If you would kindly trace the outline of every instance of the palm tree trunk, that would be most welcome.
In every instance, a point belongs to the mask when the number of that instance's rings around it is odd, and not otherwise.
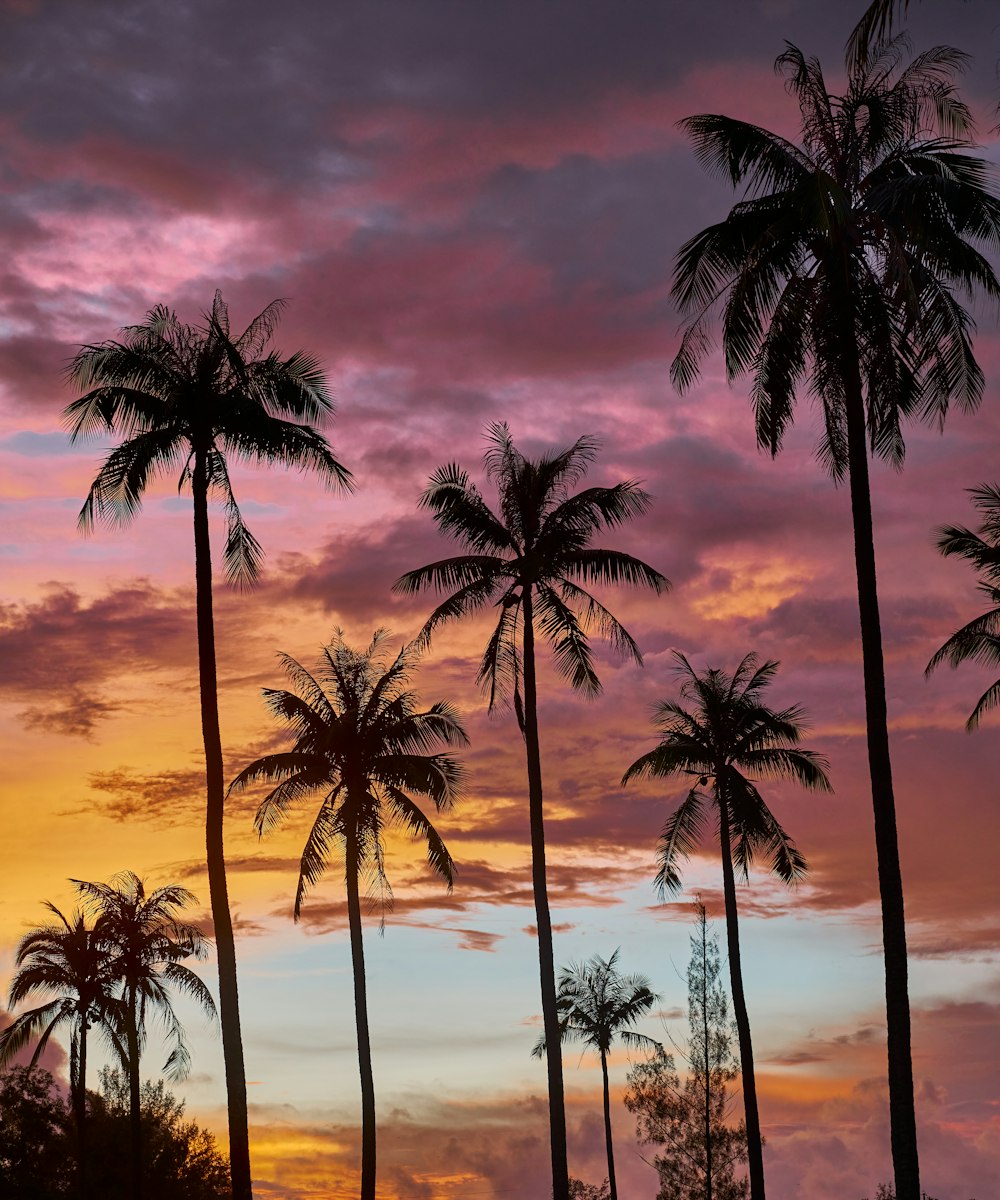
[[[87,1156],[86,1133],[86,1074],[88,1021],[85,1013],[81,1021],[77,1062],[77,1078],[73,1098],[73,1103],[77,1136],[77,1172],[78,1186],[81,1200],[87,1200]]]
[[[376,1200],[376,1114],[368,1016],[362,926],[359,894],[357,849],[349,846],[347,858],[346,880],[348,913],[353,970],[358,1052],[362,1099],[362,1155],[360,1200]]]
[[[240,1023],[235,943],[227,889],[224,848],[224,768],[219,721],[208,512],[208,489],[206,451],[196,448],[193,476],[196,595],[201,716],[206,762],[206,856],[213,924],[218,957],[220,1018],[227,1091],[230,1163],[233,1200],[252,1200],[245,1068]]]
[[[849,475],[862,647],[868,754],[873,802],[877,864],[882,914],[888,1047],[888,1073],[891,1145],[897,1200],[920,1200],[919,1167],[913,1089],[905,918],[888,735],[886,691],[877,589],[865,414],[856,352],[844,354]]]
[[[613,1151],[610,1100],[609,1081],[606,1052],[601,1049],[601,1060],[603,1083],[604,1117],[608,1165],[608,1172],[610,1200],[617,1200],[617,1193]]]
[[[548,1082],[553,1200],[569,1200],[567,1140],[561,1050],[561,1034],[557,1001],[551,921],[547,892],[545,857],[542,780],[537,717],[537,700],[532,599],[530,585],[523,587],[523,618],[524,734],[526,747],[532,863],[532,876],[537,929],[544,1033]]]
[[[140,1059],[135,986],[130,984],[127,993],[127,1015],[126,1044],[128,1056],[128,1073],[130,1104],[131,1191],[133,1200],[142,1200],[142,1139],[141,1116],[140,1075]]]
[[[761,1137],[750,1028],[742,976],[735,883],[732,859],[729,818],[725,796],[717,796],[720,818],[720,834],[730,976],[735,1019],[740,1050],[742,1084],[746,1125],[750,1200],[765,1200],[765,1192]]]

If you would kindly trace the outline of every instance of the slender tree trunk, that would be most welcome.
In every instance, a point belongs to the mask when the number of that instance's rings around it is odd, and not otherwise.
[[[761,1137],[750,1028],[743,983],[740,952],[736,895],[731,848],[729,817],[725,795],[719,795],[720,831],[729,964],[734,1013],[740,1050],[741,1070],[747,1137],[748,1167],[750,1186],[750,1200],[765,1200],[765,1192]]]
[[[74,1089],[73,1102],[77,1136],[77,1170],[78,1186],[81,1200],[87,1200],[87,1153],[86,1130],[86,1075],[88,1022],[85,1013],[81,1022],[79,1042],[76,1085]]]
[[[353,973],[359,1066],[362,1098],[362,1155],[360,1200],[376,1200],[376,1112],[368,1017],[362,925],[360,907],[358,875],[358,860],[356,846],[348,849],[346,878],[348,911]]]
[[[603,1081],[604,1118],[608,1164],[608,1173],[610,1196],[610,1200],[617,1200],[617,1193],[613,1149],[610,1100],[609,1080],[606,1053],[602,1048],[601,1053],[601,1062]]]
[[[245,1068],[240,1023],[235,943],[227,889],[224,847],[224,768],[219,721],[208,514],[206,450],[196,448],[193,476],[197,623],[201,713],[206,763],[206,857],[215,941],[218,955],[220,1016],[227,1091],[232,1200],[252,1200]]]
[[[143,1191],[142,1180],[142,1147],[139,1038],[138,1034],[136,993],[134,985],[129,984],[127,995],[127,1015],[126,1044],[128,1056],[128,1074],[130,1105],[131,1192],[133,1200],[141,1200]]]
[[[885,680],[877,589],[865,415],[860,375],[856,356],[844,355],[849,475],[862,647],[868,754],[873,802],[878,878],[881,897],[888,1046],[888,1074],[891,1144],[897,1200],[920,1200],[919,1167],[913,1087],[905,917],[889,747]]]
[[[537,715],[537,696],[531,587],[523,587],[523,618],[524,733],[526,746],[532,862],[532,876],[537,927],[542,1006],[548,1083],[553,1200],[569,1200],[567,1141],[559,1017],[557,1001],[551,921],[547,892],[545,857],[542,780]]]

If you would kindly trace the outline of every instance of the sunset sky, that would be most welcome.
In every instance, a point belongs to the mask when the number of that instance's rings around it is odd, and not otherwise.
[[[812,866],[808,882],[791,893],[758,872],[740,892],[741,928],[769,1189],[775,1200],[860,1200],[890,1177],[880,934],[848,497],[816,463],[817,414],[806,396],[779,459],[757,453],[746,384],[729,388],[716,358],[683,399],[668,382],[680,321],[668,297],[673,255],[685,238],[726,213],[732,194],[702,173],[676,121],[695,112],[726,112],[794,135],[798,110],[771,68],[786,39],[821,57],[836,91],[844,43],[863,0],[300,0],[154,4],[113,0],[0,0],[0,725],[4,748],[0,862],[0,984],[5,992],[19,935],[45,918],[43,899],[73,908],[71,878],[104,879],[123,869],[193,889],[207,918],[190,498],[172,475],[154,486],[133,526],[81,536],[75,517],[108,443],[70,445],[61,423],[67,359],[163,302],[196,322],[220,288],[240,329],[275,296],[289,301],[275,344],[320,357],[338,407],[326,432],[357,483],[352,497],[326,492],[313,477],[242,469],[233,474],[242,512],[268,554],[260,586],[241,595],[216,582],[221,717],[228,778],[277,741],[259,688],[284,685],[278,650],[310,663],[336,626],[359,648],[383,625],[402,643],[419,630],[432,601],[389,594],[398,575],[453,551],[416,502],[433,469],[454,459],[479,478],[486,426],[501,419],[531,455],[593,433],[602,443],[590,480],[640,479],[655,498],[649,514],[601,543],[637,554],[673,581],[669,595],[600,593],[640,643],[644,669],[599,651],[604,693],[594,702],[571,693],[545,661],[540,714],[557,965],[620,948],[623,969],[645,973],[663,999],[644,1033],[684,1039],[691,903],[698,890],[718,917],[722,882],[714,843],[688,865],[686,892],[664,906],[652,891],[657,833],[681,790],[649,783],[619,788],[622,771],[653,743],[652,706],[676,694],[671,652],[730,670],[748,650],[781,661],[772,701],[807,709],[807,746],[829,756],[833,796],[772,787],[765,793]],[[977,350],[988,381],[980,413],[908,430],[905,470],[873,468],[876,535],[909,943],[922,1186],[940,1200],[986,1200],[1000,1193],[1000,978],[997,876],[997,717],[969,736],[964,720],[990,677],[973,667],[922,674],[946,636],[985,606],[970,568],[935,552],[935,527],[976,522],[965,488],[1000,480],[1000,339],[995,311],[977,306]],[[529,1056],[541,1026],[522,743],[510,716],[488,717],[474,678],[487,624],[444,627],[415,679],[424,700],[453,699],[470,727],[467,798],[438,824],[460,869],[452,895],[426,872],[420,847],[394,839],[388,861],[396,908],[368,922],[366,946],[379,1129],[380,1195],[389,1200],[542,1200],[549,1192],[544,1066]],[[336,863],[293,926],[290,909],[310,811],[258,843],[250,794],[228,810],[227,845],[238,945],[256,1194],[269,1200],[356,1196],[360,1109],[343,881]],[[989,0],[922,0],[910,12],[914,49],[946,41],[977,55],[963,86],[994,162],[1000,25]],[[571,1174],[596,1183],[606,1175],[597,1060],[566,1049]],[[198,1015],[182,1007],[194,1047],[194,1074],[178,1089],[199,1121],[225,1129],[221,1042]],[[612,1068],[621,1194],[652,1200],[657,1184],[621,1102],[628,1059],[619,1053]],[[164,1052],[154,1037],[143,1071],[157,1074]]]

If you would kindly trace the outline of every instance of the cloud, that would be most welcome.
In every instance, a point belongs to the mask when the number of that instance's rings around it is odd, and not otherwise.
[[[203,814],[205,805],[205,772],[203,767],[186,769],[166,769],[152,774],[143,774],[128,768],[119,768],[91,773],[88,779],[89,789],[97,795],[88,801],[89,806],[118,822],[132,821],[137,817],[161,827],[189,824],[192,816]],[[257,805],[245,796],[236,795],[228,798],[226,804],[227,814],[248,817],[255,811]]]
[[[39,601],[0,605],[0,656],[4,664],[4,683],[7,696],[29,703],[21,718],[31,727],[78,736],[92,736],[98,724],[122,707],[111,683],[119,677],[173,666],[181,655],[189,654],[193,636],[193,611],[177,606],[176,596],[155,587],[147,580],[140,579],[114,586],[103,596],[87,602],[70,584],[51,583]]]

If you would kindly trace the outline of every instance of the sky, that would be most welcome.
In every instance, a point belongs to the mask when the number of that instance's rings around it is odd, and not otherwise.
[[[593,434],[602,446],[587,481],[641,480],[654,499],[647,515],[601,541],[639,556],[673,581],[668,595],[601,592],[642,648],[643,668],[598,651],[604,693],[593,702],[571,692],[543,660],[540,707],[550,883],[558,965],[621,949],[622,968],[647,975],[662,999],[642,1032],[683,1041],[691,902],[700,892],[721,935],[719,851],[711,842],[687,864],[684,893],[664,904],[652,889],[657,833],[683,791],[667,781],[618,786],[624,768],[653,744],[652,708],[677,693],[672,653],[730,671],[749,650],[781,662],[771,698],[807,710],[807,746],[829,756],[833,795],[770,787],[766,797],[811,864],[808,880],[792,892],[756,871],[738,897],[769,1191],[778,1200],[860,1200],[890,1177],[880,936],[848,498],[816,463],[817,415],[806,396],[778,459],[756,452],[746,382],[729,387],[716,357],[683,398],[668,382],[680,321],[668,295],[674,253],[687,237],[727,212],[731,193],[700,170],[677,120],[720,111],[794,135],[797,109],[771,68],[786,39],[821,57],[835,91],[846,37],[862,5],[799,0],[340,1],[146,4],[115,0],[2,0],[0,54],[0,718],[6,765],[0,781],[0,987],[9,984],[18,937],[45,917],[42,900],[73,908],[72,879],[106,879],[121,869],[190,887],[206,920],[190,498],[171,476],[156,483],[131,527],[80,535],[75,517],[109,442],[70,445],[59,414],[73,396],[63,372],[77,346],[111,337],[161,302],[194,323],[220,288],[239,328],[277,296],[288,300],[274,343],[321,359],[338,408],[326,432],[357,484],[351,497],[329,492],[312,476],[240,468],[233,477],[243,514],[268,554],[259,587],[241,595],[216,582],[221,719],[228,777],[280,740],[259,689],[284,685],[279,650],[311,663],[336,627],[359,649],[383,626],[400,645],[420,629],[431,599],[390,594],[399,574],[452,552],[417,501],[435,467],[455,460],[480,479],[485,428],[501,419],[529,455]],[[909,426],[904,470],[873,467],[874,508],[908,936],[922,1185],[940,1200],[984,1200],[1000,1192],[1000,925],[996,912],[997,719],[967,735],[963,721],[990,678],[972,666],[923,675],[932,652],[984,606],[970,568],[935,552],[935,528],[976,521],[965,489],[996,480],[1000,354],[996,311],[976,305],[976,348],[988,380],[980,412],[950,414],[945,431]],[[509,714],[490,717],[474,680],[486,624],[443,627],[414,679],[422,698],[457,703],[470,730],[467,796],[438,822],[460,871],[452,894],[427,874],[420,846],[394,837],[387,862],[396,907],[367,919],[366,946],[379,1129],[380,1194],[388,1200],[542,1200],[548,1167],[544,1066],[530,1056],[540,1025],[522,744]],[[343,881],[335,863],[292,924],[297,865],[310,811],[258,842],[252,794],[230,805],[225,835],[236,918],[255,1190],[269,1200],[356,1195],[360,1109]],[[994,160],[1000,26],[986,0],[922,0],[908,21],[915,49],[946,41],[977,55],[962,87],[980,122],[983,155]],[[598,1063],[566,1049],[571,1174],[595,1183],[605,1176]],[[197,1120],[224,1130],[224,1090],[219,1036],[185,1007],[195,1067],[179,1090]],[[629,1057],[617,1051],[611,1068],[621,1194],[652,1197],[658,1185],[622,1103]],[[164,1052],[153,1037],[143,1071],[157,1074]],[[45,1061],[65,1077],[65,1053],[54,1047]]]

